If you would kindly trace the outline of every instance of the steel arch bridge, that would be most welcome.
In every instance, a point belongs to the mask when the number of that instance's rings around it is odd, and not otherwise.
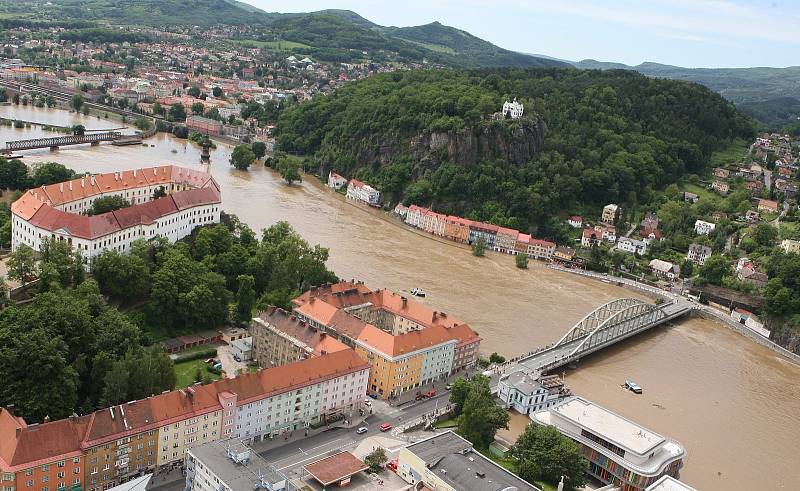
[[[578,322],[555,344],[542,350],[520,359],[515,363],[522,369],[544,372],[577,361],[582,357],[687,313],[692,308],[684,302],[675,301],[657,305],[632,298],[623,298],[609,302],[594,310]]]

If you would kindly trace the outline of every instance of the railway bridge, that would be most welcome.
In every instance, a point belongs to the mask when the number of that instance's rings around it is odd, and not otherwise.
[[[17,151],[44,148],[49,148],[54,150],[62,146],[85,144],[97,145],[101,142],[108,141],[112,142],[122,138],[122,133],[115,131],[109,131],[80,135],[71,135],[59,137],[39,138],[26,140],[8,141],[2,153],[10,153]]]

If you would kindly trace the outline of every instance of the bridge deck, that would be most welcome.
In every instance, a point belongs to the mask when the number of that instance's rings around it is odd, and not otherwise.
[[[640,301],[631,299],[622,299],[608,304],[594,311],[575,326],[557,344],[503,367],[503,372],[508,373],[522,369],[531,372],[541,372],[551,370],[576,361],[582,357],[610,346],[620,341],[681,316],[690,311],[693,306],[684,301],[677,301],[658,306],[646,304]],[[587,330],[585,326],[590,326],[592,330]],[[629,303],[622,307],[624,302]]]

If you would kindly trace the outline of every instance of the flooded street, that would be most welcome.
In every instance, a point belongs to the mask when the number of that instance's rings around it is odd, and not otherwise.
[[[565,373],[571,390],[684,444],[688,452],[681,478],[701,490],[795,489],[800,481],[800,458],[800,369],[772,352],[711,321],[691,317],[668,328],[659,328],[581,361],[577,369]],[[222,187],[224,211],[236,214],[256,231],[285,219],[310,242],[330,248],[329,266],[339,277],[361,279],[374,288],[385,287],[396,291],[420,287],[429,294],[424,303],[466,321],[483,337],[482,351],[487,354],[495,351],[507,357],[526,352],[555,341],[587,313],[609,300],[635,294],[618,287],[546,269],[535,261],[527,271],[515,268],[513,257],[492,254],[476,259],[466,247],[433,240],[407,228],[378,211],[352,205],[310,176],[301,184],[287,187],[275,173],[258,165],[247,172],[233,170],[227,162],[231,149],[221,145],[212,152],[211,171]],[[79,172],[103,172],[173,163],[200,169],[199,146],[161,134],[136,147],[88,146],[25,152],[25,162],[57,161]],[[28,114],[24,108],[0,107],[0,116],[39,121],[44,114]],[[39,109],[55,124],[78,124],[73,113]],[[7,140],[29,138],[27,131],[0,126],[0,146]],[[628,377],[644,387],[644,394],[638,397],[618,387]],[[512,427],[520,432],[527,420],[517,416]],[[95,128],[103,121],[90,117],[86,128]]]

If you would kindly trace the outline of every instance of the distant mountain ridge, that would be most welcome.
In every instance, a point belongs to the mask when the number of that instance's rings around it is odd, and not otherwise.
[[[182,25],[210,26],[220,24],[263,26],[269,39],[299,43],[313,49],[307,53],[331,61],[351,61],[354,52],[371,51],[398,53],[401,60],[435,63],[457,68],[519,67],[524,68],[549,67],[568,67],[567,63],[510,51],[476,37],[465,31],[435,22],[423,26],[403,27],[387,27],[378,25],[349,10],[331,9],[306,13],[269,13],[247,3],[235,0],[0,0],[0,18],[21,19],[30,21],[61,22],[75,20],[151,26]]]
[[[687,68],[648,62],[635,66],[588,59],[573,63],[576,68],[608,70],[619,69],[635,71],[651,77],[685,80],[702,84],[719,93],[734,103],[742,110],[766,124],[777,125],[797,119],[800,115],[800,66],[781,68],[762,67],[742,68]]]

